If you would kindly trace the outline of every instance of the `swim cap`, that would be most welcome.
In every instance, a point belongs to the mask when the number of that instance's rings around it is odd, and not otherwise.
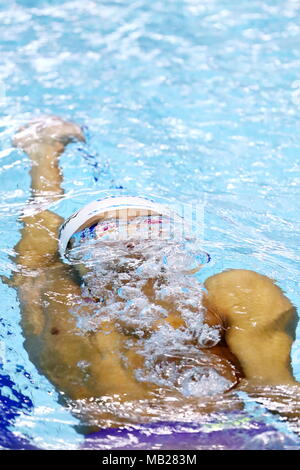
[[[171,209],[161,204],[146,198],[135,196],[111,196],[96,200],[88,204],[81,209],[66,220],[60,229],[59,236],[59,251],[61,256],[64,257],[70,240],[74,234],[98,223],[106,212],[117,211],[124,209],[141,211],[142,210],[171,218],[173,221],[183,223],[184,219]]]

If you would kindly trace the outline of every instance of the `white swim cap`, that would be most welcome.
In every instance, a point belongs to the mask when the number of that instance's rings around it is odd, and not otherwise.
[[[98,222],[106,212],[116,211],[124,209],[144,210],[153,213],[172,218],[173,220],[182,224],[184,219],[173,210],[161,204],[146,198],[135,196],[109,196],[92,202],[85,206],[66,220],[60,229],[59,236],[59,251],[61,256],[64,257],[71,237],[76,233]]]

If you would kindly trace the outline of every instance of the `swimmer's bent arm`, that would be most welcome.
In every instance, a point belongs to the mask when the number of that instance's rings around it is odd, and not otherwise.
[[[236,269],[222,272],[207,279],[205,283],[207,308],[212,312],[221,317],[226,327],[225,337],[228,346],[238,359],[245,375],[246,381],[253,385],[271,385],[296,384],[292,374],[290,353],[294,338],[297,321],[296,309],[278,286],[270,278],[249,270]]]
[[[18,264],[29,269],[45,268],[49,264],[59,261],[57,237],[58,229],[64,219],[50,211],[38,209],[39,203],[51,202],[57,200],[63,193],[62,184],[62,176],[59,166],[59,157],[68,143],[76,139],[84,142],[84,136],[79,126],[75,124],[53,116],[49,116],[30,123],[18,131],[13,140],[13,145],[21,149],[28,154],[32,162],[31,175],[32,202],[36,203],[37,209],[33,215],[22,217],[23,226],[21,240],[16,247]],[[36,204],[32,204],[33,212]]]
[[[22,306],[22,321],[25,328],[26,334],[38,334],[41,330],[43,321],[41,296],[44,288],[51,280],[51,276],[55,276],[53,283],[58,284],[59,278],[65,279],[69,278],[70,289],[76,290],[75,282],[73,284],[70,269],[60,261],[58,253],[58,230],[63,220],[60,216],[48,210],[39,210],[39,203],[44,204],[56,200],[64,193],[61,185],[62,177],[59,165],[59,157],[68,143],[76,139],[84,142],[84,137],[80,127],[72,123],[53,116],[48,116],[42,119],[32,122],[18,131],[13,140],[13,145],[23,150],[30,158],[32,162],[31,177],[32,204],[31,209],[34,214],[21,217],[23,225],[21,232],[21,239],[15,248],[16,254],[17,271],[9,283],[18,289],[18,293]],[[60,290],[57,285],[52,288]]]

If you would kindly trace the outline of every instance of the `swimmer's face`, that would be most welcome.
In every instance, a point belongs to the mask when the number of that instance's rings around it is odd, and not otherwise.
[[[183,274],[194,274],[202,267],[201,255],[186,247],[187,239],[183,237],[185,227],[180,220],[175,222],[172,218],[148,211],[124,209],[112,212],[104,213],[100,220],[92,220],[92,225],[81,227],[80,231],[73,236],[71,252],[77,271],[82,278],[93,268],[94,272],[98,269],[98,273],[112,271],[116,273],[130,274],[137,270],[145,270],[146,264],[147,277],[155,278],[162,275],[166,268],[174,272],[179,271]],[[204,264],[208,258],[204,252]],[[163,266],[163,258],[168,266]]]
[[[104,213],[102,218],[95,224],[82,229],[75,238],[72,249],[72,258],[80,261],[74,263],[77,270],[80,276],[84,276],[89,270],[92,262],[94,266],[100,263],[107,265],[116,272],[130,272],[138,266],[139,262],[143,262],[144,258],[144,250],[149,248],[150,244],[158,244],[168,239],[170,228],[170,220],[163,217],[156,213],[147,211],[126,209]]]
[[[134,272],[138,267],[141,264],[146,260],[142,252],[139,248],[139,243],[132,240],[124,242],[121,241],[105,245],[101,241],[97,247],[97,243],[92,247],[93,252],[91,258],[85,262],[74,263],[75,268],[81,278],[93,269],[96,270],[101,267],[101,270],[105,269],[105,271],[109,270],[118,273],[125,273],[129,274]],[[107,253],[110,250],[111,257]],[[115,252],[115,256],[113,257],[113,252]]]

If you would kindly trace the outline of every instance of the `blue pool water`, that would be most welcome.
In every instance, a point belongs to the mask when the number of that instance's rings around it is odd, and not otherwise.
[[[227,0],[93,0],[15,0],[10,2],[0,1],[0,261],[1,275],[9,276],[15,267],[11,257],[20,235],[21,224],[18,219],[30,195],[29,178],[30,163],[26,155],[11,147],[11,137],[18,127],[32,117],[44,113],[57,114],[86,126],[88,141],[86,145],[72,144],[62,158],[65,198],[50,207],[65,217],[104,190],[125,191],[147,195],[155,195],[189,204],[201,200],[204,205],[204,244],[213,259],[201,273],[199,280],[229,267],[253,269],[276,279],[296,306],[300,307],[299,285],[300,237],[299,221],[300,209],[300,0],[259,0],[234,2]],[[45,448],[76,448],[82,445],[82,436],[76,431],[77,419],[59,403],[58,393],[47,379],[39,374],[24,350],[18,299],[14,290],[1,282],[0,333],[0,448],[22,448],[24,438],[33,446]],[[282,422],[244,396],[249,415],[264,417],[280,428]],[[300,331],[293,347],[293,367],[296,378],[300,381]]]

